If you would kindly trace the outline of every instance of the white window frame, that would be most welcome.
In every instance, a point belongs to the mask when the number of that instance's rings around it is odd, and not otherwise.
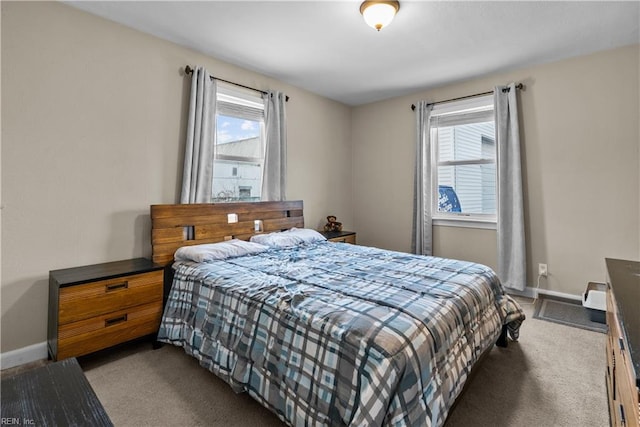
[[[476,115],[491,115],[493,121],[494,107],[493,94],[489,94],[457,101],[446,102],[434,105],[430,115],[429,129],[431,144],[431,162],[432,204],[431,208],[433,225],[443,226],[496,229],[497,217],[497,200],[498,184],[496,178],[496,214],[489,214],[454,212],[439,212],[439,197],[438,166],[451,166],[496,163],[496,174],[497,172],[497,152],[493,159],[482,158],[473,160],[439,161],[439,148],[437,136],[434,139],[434,128],[432,128],[432,121],[462,114]]]

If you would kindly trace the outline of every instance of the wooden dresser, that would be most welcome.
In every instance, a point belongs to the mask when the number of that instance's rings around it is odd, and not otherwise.
[[[640,262],[606,258],[607,274],[607,322],[609,329],[606,346],[607,360],[606,379],[611,426],[639,427],[640,423],[639,393],[640,385]]]
[[[48,347],[50,357],[55,361],[87,354],[136,338],[157,333],[163,309],[163,290],[164,268],[144,258],[128,260],[50,271],[49,290]]]

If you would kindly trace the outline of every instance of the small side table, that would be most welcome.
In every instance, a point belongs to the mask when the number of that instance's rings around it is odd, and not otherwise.
[[[56,360],[85,355],[130,340],[148,335],[157,334],[163,310],[163,297],[164,267],[144,258],[126,260],[51,271],[49,279],[49,303],[48,348],[51,359]]]
[[[320,231],[320,233],[326,237],[328,241],[333,242],[340,242],[345,243],[356,244],[356,233],[351,231]]]
[[[0,414],[3,425],[8,424],[24,426],[54,427],[63,426],[114,426],[74,357],[62,361],[53,363],[2,379],[1,384],[2,393],[1,397]]]

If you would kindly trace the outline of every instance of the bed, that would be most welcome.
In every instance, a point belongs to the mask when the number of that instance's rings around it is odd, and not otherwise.
[[[486,266],[455,260],[416,255],[342,243],[328,242],[304,227],[303,201],[151,206],[153,261],[170,266],[171,283],[157,340],[181,347],[204,367],[226,381],[235,392],[246,392],[289,425],[417,426],[442,426],[476,364],[498,340],[505,343],[507,332],[515,340],[524,315],[517,303],[506,295],[493,271]],[[257,234],[256,242],[245,242]]]

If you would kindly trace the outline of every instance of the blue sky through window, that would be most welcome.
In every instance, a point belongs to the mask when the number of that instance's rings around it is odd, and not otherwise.
[[[217,117],[216,129],[217,135],[217,144],[221,144],[260,136],[260,126],[259,122],[231,116],[219,115]]]

